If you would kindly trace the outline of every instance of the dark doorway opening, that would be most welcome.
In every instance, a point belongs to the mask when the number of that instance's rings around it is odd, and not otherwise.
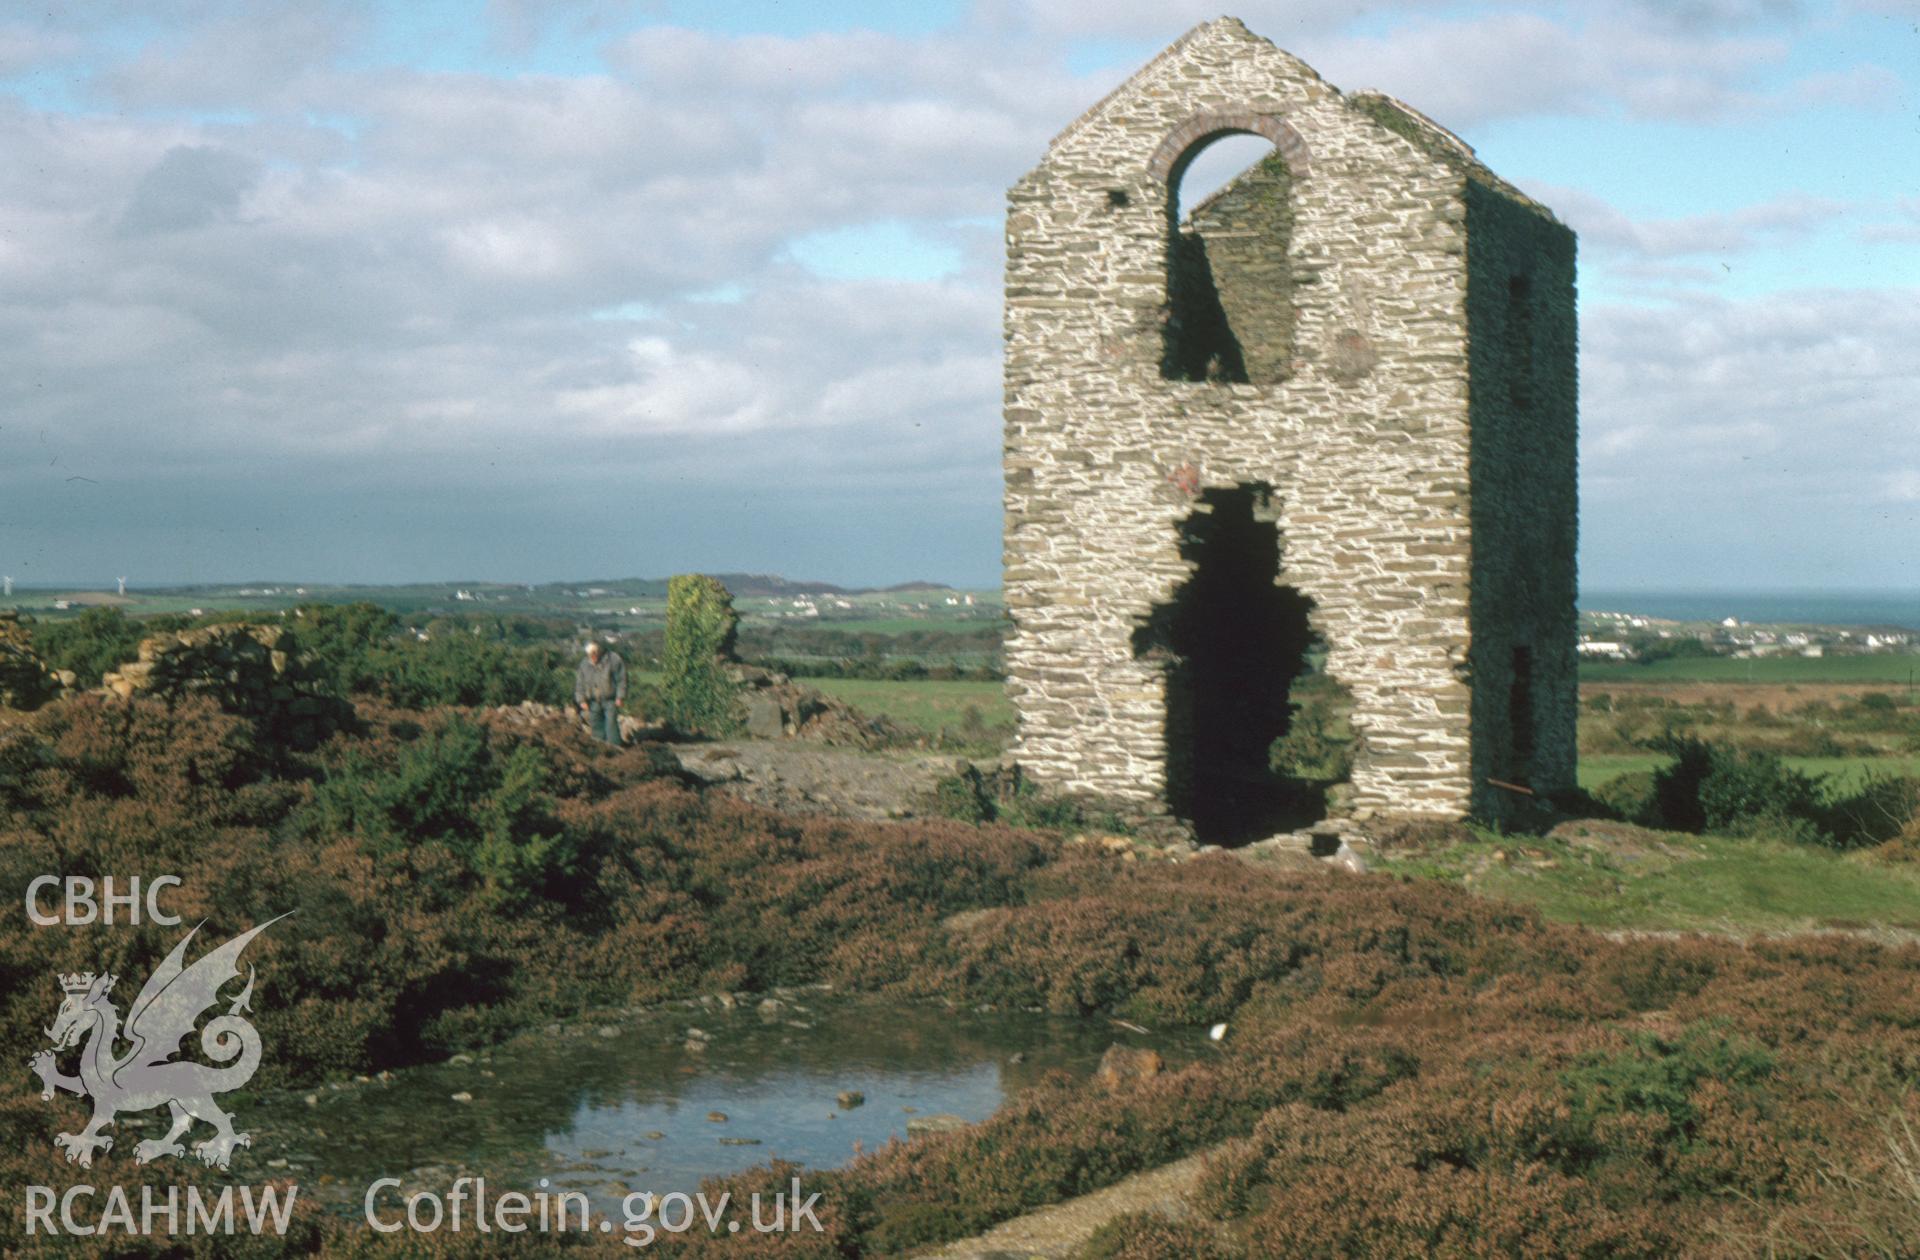
[[[1181,526],[1180,553],[1194,567],[1191,577],[1133,634],[1135,656],[1162,662],[1166,671],[1166,750],[1169,804],[1175,814],[1191,824],[1202,842],[1233,846],[1309,825],[1324,816],[1325,787],[1292,779],[1274,768],[1274,744],[1288,734],[1291,721],[1290,690],[1307,668],[1309,650],[1316,642],[1308,621],[1312,602],[1297,590],[1277,584],[1281,551],[1268,486],[1251,485],[1203,492],[1198,508]]]

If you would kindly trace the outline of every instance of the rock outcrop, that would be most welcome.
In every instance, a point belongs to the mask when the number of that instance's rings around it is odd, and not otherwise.
[[[1162,1056],[1152,1049],[1130,1047],[1116,1043],[1105,1051],[1094,1074],[1094,1082],[1109,1090],[1122,1088],[1160,1075],[1165,1066]]]

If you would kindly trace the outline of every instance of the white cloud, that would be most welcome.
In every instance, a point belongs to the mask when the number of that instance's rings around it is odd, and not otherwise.
[[[1692,256],[1736,254],[1805,237],[1855,209],[1847,203],[1802,193],[1779,198],[1732,211],[1657,219],[1634,219],[1591,193],[1571,188],[1537,189],[1538,194],[1580,235],[1582,244],[1617,256],[1645,260],[1665,260]]]
[[[71,113],[0,102],[0,495],[51,522],[72,509],[64,476],[79,470],[127,497],[167,476],[194,490],[168,509],[240,530],[245,494],[309,496],[323,509],[444,493],[457,517],[511,501],[572,504],[583,486],[619,485],[641,519],[677,494],[774,502],[796,517],[835,519],[850,500],[936,507],[923,523],[879,514],[938,550],[964,519],[980,573],[991,570],[998,453],[999,231],[1004,189],[1119,72],[1079,78],[1066,67],[1076,40],[1159,42],[1212,8],[986,1],[957,30],[927,39],[869,33],[742,37],[632,24],[633,6],[582,0],[560,15],[566,39],[607,41],[600,68],[515,76],[419,71],[368,56],[359,6],[177,0],[118,9],[162,28],[158,41],[123,53],[104,36],[113,6],[70,6],[44,25],[0,27],[0,68],[68,57],[71,82],[99,107]],[[1794,470],[1778,492],[1801,519],[1836,486],[1879,487],[1879,502],[1902,501],[1887,452],[1910,449],[1918,329],[1895,296],[1825,294],[1762,305],[1694,300],[1723,254],[1799,241],[1850,208],[1811,192],[1720,214],[1633,220],[1595,193],[1567,189],[1548,194],[1616,276],[1656,276],[1675,303],[1586,313],[1587,455],[1595,529],[1624,535],[1654,489],[1684,498],[1728,461]],[[1562,19],[1500,6],[1458,19],[1421,4],[1390,35],[1352,37],[1350,4],[1261,2],[1247,20],[1351,88],[1377,83],[1455,127],[1491,118],[1583,111],[1699,118],[1883,91],[1874,67],[1779,84],[1793,6],[1739,0],[1570,6]],[[861,224],[900,225],[890,272],[797,263],[795,241],[838,241]],[[553,39],[545,5],[495,0],[481,44],[506,56]],[[1908,220],[1885,218],[1865,231],[1907,232]]]

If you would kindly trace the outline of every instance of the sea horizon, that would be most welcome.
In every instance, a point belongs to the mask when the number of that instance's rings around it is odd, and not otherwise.
[[[1730,616],[1742,621],[1847,626],[1888,626],[1920,630],[1920,590],[1833,590],[1774,588],[1708,590],[1636,589],[1612,587],[1581,591],[1576,604],[1582,612],[1623,612],[1676,621],[1721,621]]]

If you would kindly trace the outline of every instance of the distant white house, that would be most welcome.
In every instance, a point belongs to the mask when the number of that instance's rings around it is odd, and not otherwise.
[[[1629,659],[1632,655],[1631,649],[1623,642],[1607,640],[1581,640],[1577,646],[1578,653],[1585,656],[1613,659]]]

